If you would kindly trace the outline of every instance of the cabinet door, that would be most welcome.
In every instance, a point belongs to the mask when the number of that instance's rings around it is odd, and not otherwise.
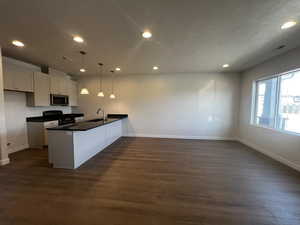
[[[39,72],[35,72],[34,75],[34,105],[37,106],[49,106],[50,104],[50,76],[46,74]]]
[[[30,69],[26,68],[23,68],[22,66],[11,64],[4,64],[3,68],[4,80],[4,89],[28,92],[33,92],[33,73]]]
[[[60,80],[59,76],[55,75],[50,75],[50,90],[51,94],[60,94]]]
[[[29,70],[25,69],[21,69],[21,70],[16,71],[14,78],[14,83],[16,90],[27,92],[33,92],[33,72]]]
[[[77,93],[78,91],[77,86],[77,82],[75,81],[70,81],[69,84],[69,96],[70,106],[78,106],[78,98]]]
[[[14,85],[13,81],[14,79],[13,72],[12,74],[10,67],[5,64],[3,64],[3,75],[4,89],[9,90],[14,90]]]
[[[69,95],[69,86],[70,80],[69,78],[65,76],[61,76],[60,79],[60,94],[63,95]]]

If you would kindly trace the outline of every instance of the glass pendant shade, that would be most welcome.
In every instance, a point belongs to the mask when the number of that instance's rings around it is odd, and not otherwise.
[[[111,93],[109,97],[111,98],[109,99],[115,99],[116,97],[114,93],[114,71],[112,70],[110,71],[112,75],[112,82]]]
[[[86,88],[82,88],[80,92],[81,95],[88,95],[89,94],[89,90]]]
[[[104,97],[104,92],[101,90],[103,90],[102,87],[102,79],[103,69],[103,65],[102,63],[98,63],[100,69],[99,78],[99,91],[97,95],[99,97]]]
[[[98,92],[98,95],[96,96],[100,97],[104,97],[104,93],[102,91]]]

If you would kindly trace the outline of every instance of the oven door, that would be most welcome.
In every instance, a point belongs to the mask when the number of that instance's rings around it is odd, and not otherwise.
[[[69,97],[65,95],[58,95],[52,94],[50,95],[51,105],[56,106],[68,106],[69,104]]]

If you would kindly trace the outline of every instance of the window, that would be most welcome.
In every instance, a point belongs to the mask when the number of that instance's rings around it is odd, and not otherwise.
[[[255,86],[255,101],[253,113],[252,123],[259,126],[267,127],[300,134],[300,70],[298,70],[273,77],[271,78],[255,81],[254,88]]]

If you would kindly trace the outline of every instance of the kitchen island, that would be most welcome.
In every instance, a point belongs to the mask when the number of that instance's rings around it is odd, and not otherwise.
[[[49,163],[53,164],[54,169],[55,168],[76,169],[92,157],[114,142],[122,136],[122,120],[128,117],[126,114],[109,114],[105,120],[101,119],[93,119],[77,123],[60,126],[48,129],[48,149]]]

